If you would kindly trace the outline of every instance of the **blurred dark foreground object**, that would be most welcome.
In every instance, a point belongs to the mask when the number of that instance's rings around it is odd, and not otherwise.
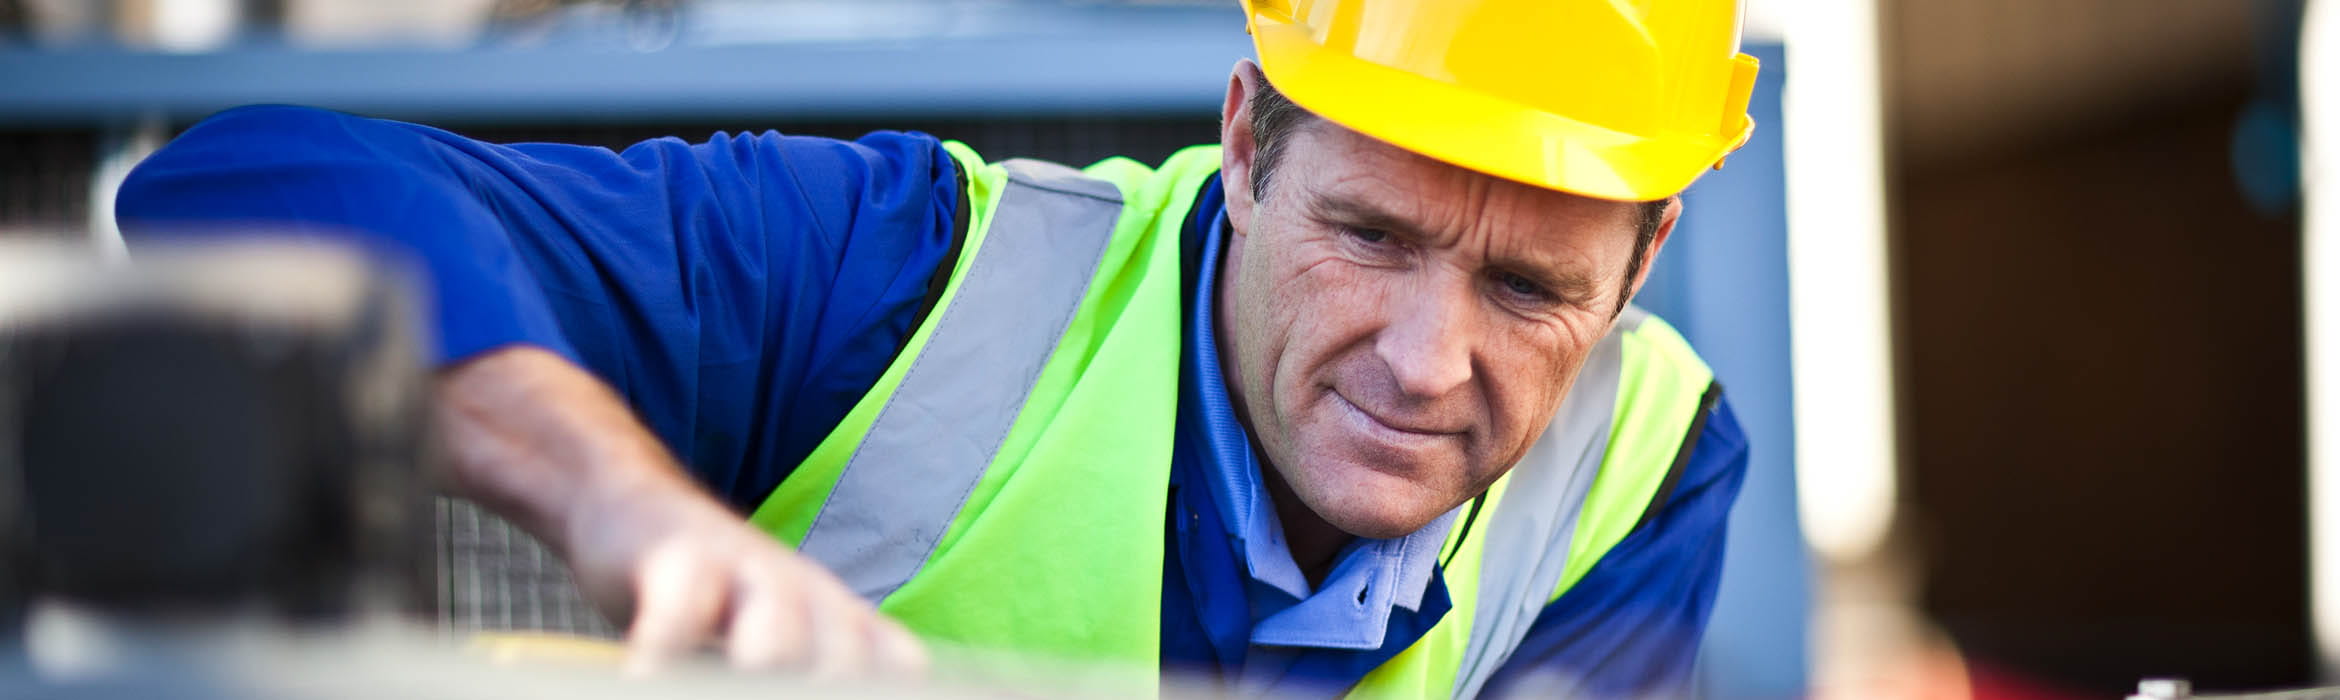
[[[495,552],[438,552],[429,484],[429,386],[415,294],[393,271],[353,251],[304,243],[250,241],[193,249],[141,249],[130,263],[109,263],[86,249],[0,241],[0,698],[442,698],[586,700],[647,697],[734,698],[798,697],[905,698],[1032,697],[1031,690],[990,690],[1000,682],[975,670],[1009,665],[969,651],[968,673],[934,678],[821,682],[799,676],[731,673],[715,655],[688,660],[651,681],[620,682],[618,645],[579,637],[471,635],[442,608],[443,598],[482,606],[512,592],[467,591],[440,574]],[[1090,669],[1069,667],[1051,675],[1073,689]],[[468,505],[449,501],[448,512],[486,519]]]
[[[78,249],[49,246],[0,246],[0,574],[0,612],[16,631],[29,602],[52,599],[108,614],[181,620],[234,616],[303,623],[338,620],[371,610],[429,610],[435,578],[427,556],[428,506],[421,477],[427,391],[412,295],[396,277],[351,251],[314,245],[253,241],[196,249],[143,251],[133,263],[109,263]]]

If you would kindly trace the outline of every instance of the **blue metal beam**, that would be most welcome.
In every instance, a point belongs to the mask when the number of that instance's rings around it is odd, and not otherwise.
[[[448,120],[638,121],[670,118],[805,117],[1083,113],[1212,114],[1217,108],[1228,66],[1251,51],[1240,15],[1229,7],[1135,7],[1053,8],[1003,7],[997,16],[967,18],[963,7],[955,29],[930,36],[795,40],[686,46],[646,52],[602,44],[559,43],[527,49],[311,51],[279,46],[246,46],[209,53],[167,54],[103,47],[66,49],[0,48],[0,125],[111,123],[147,114],[182,120],[245,103],[297,103],[398,118]]]

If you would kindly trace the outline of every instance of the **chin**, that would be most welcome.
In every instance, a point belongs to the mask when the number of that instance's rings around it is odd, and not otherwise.
[[[1401,537],[1419,530],[1453,508],[1451,498],[1426,484],[1370,466],[1333,460],[1307,464],[1293,486],[1302,503],[1333,527],[1356,537],[1382,539]]]

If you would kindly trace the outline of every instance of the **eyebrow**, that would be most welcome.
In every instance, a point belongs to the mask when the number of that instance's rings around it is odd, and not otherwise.
[[[1320,193],[1309,199],[1310,214],[1318,220],[1386,232],[1402,238],[1419,242],[1435,238],[1416,223],[1370,202],[1339,193]],[[1590,304],[1600,284],[1581,272],[1519,256],[1500,256],[1492,261],[1494,267],[1519,274],[1545,286],[1564,300]]]

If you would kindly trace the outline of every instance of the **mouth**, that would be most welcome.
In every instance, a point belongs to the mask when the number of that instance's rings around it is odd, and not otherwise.
[[[1358,431],[1395,446],[1424,447],[1448,439],[1460,439],[1461,431],[1443,430],[1435,427],[1387,419],[1349,400],[1337,391],[1327,391],[1340,411]]]

